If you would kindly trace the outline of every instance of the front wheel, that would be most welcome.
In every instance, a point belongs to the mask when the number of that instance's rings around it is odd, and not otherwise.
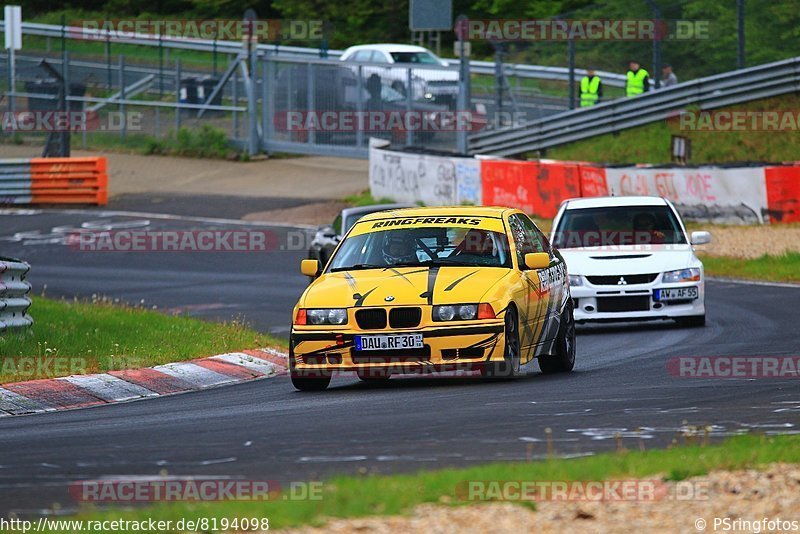
[[[509,307],[505,315],[504,334],[505,341],[504,350],[504,360],[501,362],[486,362],[482,370],[482,375],[486,378],[512,378],[520,374],[520,359],[521,349],[518,317],[515,308]]]
[[[547,356],[540,356],[539,361],[540,368],[543,373],[548,374],[573,371],[575,360],[576,345],[575,338],[575,324],[573,314],[573,310],[572,299],[567,299],[567,305],[562,313],[559,329],[556,340],[555,349],[555,354]]]
[[[330,375],[322,377],[309,377],[292,374],[291,379],[293,386],[300,391],[321,391],[326,389],[331,381],[331,377]]]

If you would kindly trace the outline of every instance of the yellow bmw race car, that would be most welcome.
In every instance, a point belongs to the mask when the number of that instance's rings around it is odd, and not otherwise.
[[[302,260],[301,271],[314,279],[299,300],[293,312],[289,359],[292,384],[301,391],[326,389],[334,372],[354,372],[363,380],[386,380],[393,374],[422,373],[431,371],[480,370],[486,377],[512,377],[521,374],[521,367],[536,358],[543,373],[571,371],[575,361],[575,330],[566,263],[535,224],[520,210],[497,207],[445,207],[400,209],[375,213],[361,218],[344,237],[324,269],[317,260]]]

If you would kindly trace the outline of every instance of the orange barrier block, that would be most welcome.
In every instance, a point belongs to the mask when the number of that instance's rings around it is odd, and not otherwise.
[[[580,197],[592,197],[607,196],[609,193],[606,177],[605,168],[589,165],[579,164],[580,184]]]
[[[30,159],[32,203],[38,204],[45,203],[95,204],[100,205],[107,205],[107,159],[103,157],[87,157],[83,158],[34,158]]]
[[[499,205],[519,208],[527,213],[546,218],[554,217],[561,202],[566,199],[580,196],[580,182],[579,165],[571,162],[537,161],[482,160],[481,167],[483,204],[488,205]]]
[[[765,175],[767,194],[767,204],[771,222],[787,223],[792,222],[800,222],[800,166],[782,166],[778,167],[765,167]]]

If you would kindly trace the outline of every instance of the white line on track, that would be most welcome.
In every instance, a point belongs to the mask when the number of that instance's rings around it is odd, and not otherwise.
[[[315,230],[318,228],[313,225],[297,224],[291,224],[283,222],[255,221],[249,221],[238,219],[187,216],[158,213],[131,211],[107,210],[62,209],[60,210],[49,210],[36,213],[37,215],[48,214],[91,215],[95,217],[111,217],[115,216],[126,217],[135,217],[165,220],[177,220],[215,224],[225,224],[247,226],[265,226],[309,230]],[[13,215],[13,209],[3,210],[2,215]]]
[[[733,283],[735,284],[750,285],[774,287],[789,288],[800,289],[800,284],[762,281],[726,278],[710,277],[706,277],[707,280],[715,282]]]

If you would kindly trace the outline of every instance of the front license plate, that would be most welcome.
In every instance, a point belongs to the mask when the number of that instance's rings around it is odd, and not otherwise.
[[[654,300],[657,301],[691,300],[699,298],[698,287],[688,287],[684,288],[658,289],[654,290]]]
[[[355,349],[359,351],[366,350],[390,350],[411,349],[424,348],[423,336],[420,332],[415,334],[381,335],[365,335],[355,336]]]

